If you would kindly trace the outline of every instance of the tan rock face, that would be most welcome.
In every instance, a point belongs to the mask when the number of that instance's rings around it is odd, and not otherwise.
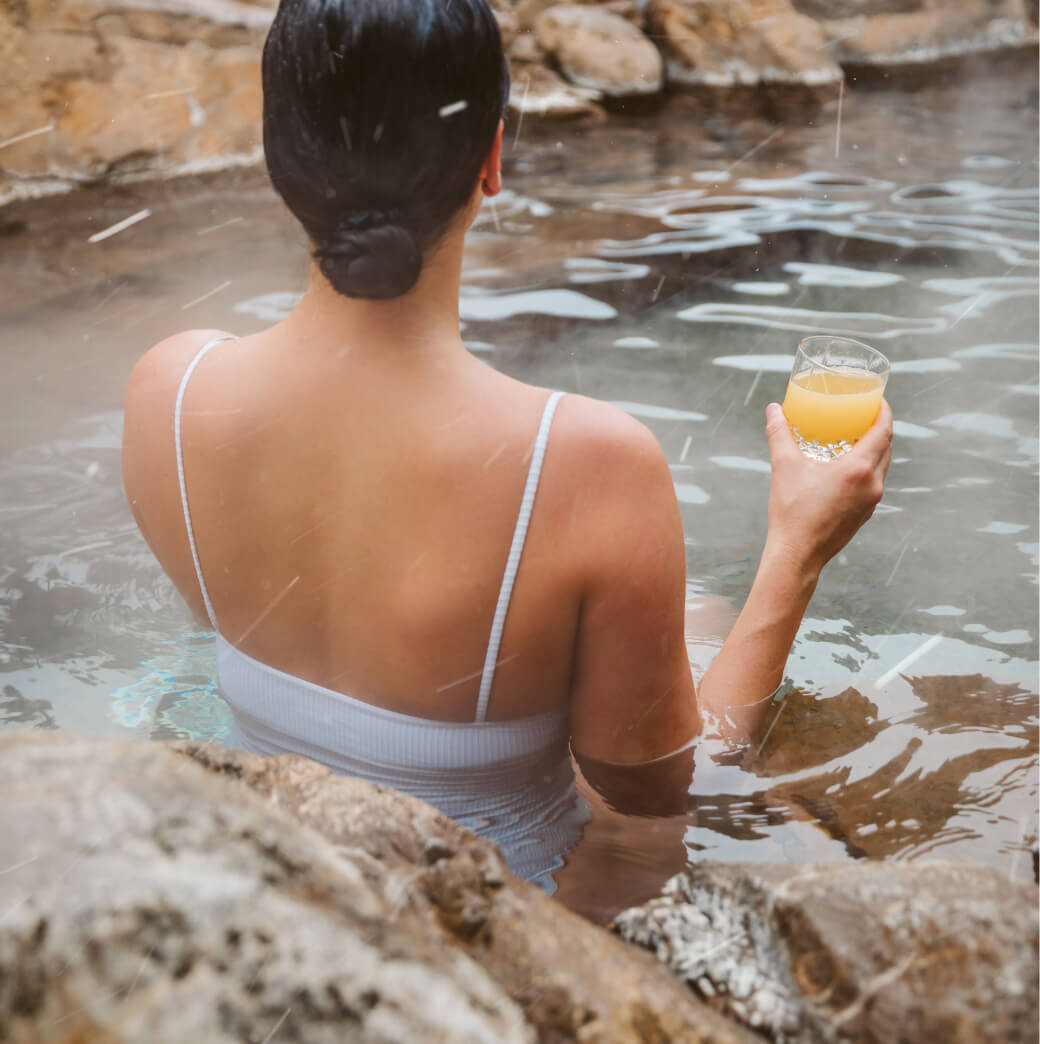
[[[581,5],[593,7],[622,17],[641,29],[645,23],[642,0],[571,0],[567,6]],[[555,6],[562,6],[561,0],[519,0],[512,9],[522,30],[533,30],[538,19],[543,12]],[[498,0],[501,4],[509,0]]]
[[[663,65],[660,53],[640,30],[620,16],[599,8],[579,5],[559,5],[544,11],[535,22],[535,34],[540,47],[556,60],[567,79],[576,84],[598,90],[609,96],[620,96],[657,93],[663,85]]]
[[[682,84],[715,87],[785,83],[809,85],[835,83],[842,79],[840,68],[827,51],[827,39],[817,22],[795,11],[787,0],[650,0],[647,10],[649,31],[664,50],[668,80]]]
[[[0,6],[0,142],[13,142],[0,149],[0,168],[20,178],[48,176],[90,181],[114,171],[178,168],[220,157],[256,155],[259,149],[261,105],[259,49],[272,13],[260,6],[220,0],[211,4],[187,0],[161,5],[140,0],[134,5],[84,0],[29,0],[25,4]]]
[[[946,57],[1035,43],[1037,39],[1036,27],[1024,0],[958,0],[954,3],[939,3],[935,0],[929,0],[921,9],[903,13],[877,14],[870,17],[830,18],[822,24],[831,42],[831,50],[840,63],[856,65],[897,65],[927,62]]]

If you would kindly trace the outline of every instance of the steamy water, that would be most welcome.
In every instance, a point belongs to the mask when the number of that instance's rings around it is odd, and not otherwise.
[[[652,428],[670,459],[686,532],[692,661],[703,669],[750,584],[765,532],[768,468],[763,429],[765,403],[782,398],[797,339],[812,332],[845,334],[878,346],[894,363],[887,395],[897,419],[894,458],[882,507],[849,548],[825,572],[790,659],[788,692],[770,713],[762,745],[736,758],[699,759],[688,810],[668,818],[624,817],[590,794],[595,815],[561,880],[561,896],[598,917],[644,895],[688,859],[789,860],[944,858],[984,861],[1025,879],[1037,826],[1037,196],[1035,75],[1010,66],[1000,76],[956,86],[858,88],[846,93],[840,129],[833,110],[788,114],[783,125],[700,116],[680,98],[667,113],[587,128],[511,127],[505,192],[473,229],[461,298],[465,341],[484,361],[526,381],[612,400]],[[221,740],[231,716],[213,686],[213,637],[197,628],[141,540],[120,494],[121,395],[136,356],[167,333],[194,326],[248,333],[286,314],[306,278],[304,246],[257,170],[94,192],[0,209],[0,728],[57,728],[112,735]],[[96,234],[147,210],[133,225],[101,239]]]

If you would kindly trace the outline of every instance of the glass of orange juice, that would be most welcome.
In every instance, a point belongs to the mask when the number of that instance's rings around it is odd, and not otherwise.
[[[833,460],[845,453],[870,428],[878,414],[890,371],[890,363],[884,355],[872,347],[848,338],[825,335],[806,337],[799,345],[783,405],[783,412],[803,453],[813,459],[823,461]]]

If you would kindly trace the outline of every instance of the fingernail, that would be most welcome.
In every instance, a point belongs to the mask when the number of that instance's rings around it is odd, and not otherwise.
[[[773,402],[768,404],[766,408],[767,418],[772,419],[780,408],[778,403]]]

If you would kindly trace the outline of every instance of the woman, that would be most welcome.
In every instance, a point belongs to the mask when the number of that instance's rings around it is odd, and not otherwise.
[[[523,385],[471,358],[459,337],[458,296],[464,235],[485,197],[500,192],[501,122],[509,81],[496,24],[484,0],[282,0],[263,57],[265,149],[273,183],[310,238],[314,260],[308,292],[286,321],[248,338],[210,330],[181,333],[153,347],[133,371],[125,412],[125,487],[142,532],[189,605],[217,630],[219,677],[245,747],[263,752],[293,751],[419,795],[501,843],[515,870],[543,884],[581,825],[566,748],[598,763],[647,763],[684,747],[700,731],[699,709],[759,704],[778,686],[793,638],[823,565],[848,541],[877,505],[891,453],[889,409],[847,458],[823,467],[798,453],[779,409],[772,406],[767,427],[773,464],[769,533],[757,579],[736,626],[695,694],[684,643],[685,547],[670,471],[659,445],[641,424],[602,402]]]

